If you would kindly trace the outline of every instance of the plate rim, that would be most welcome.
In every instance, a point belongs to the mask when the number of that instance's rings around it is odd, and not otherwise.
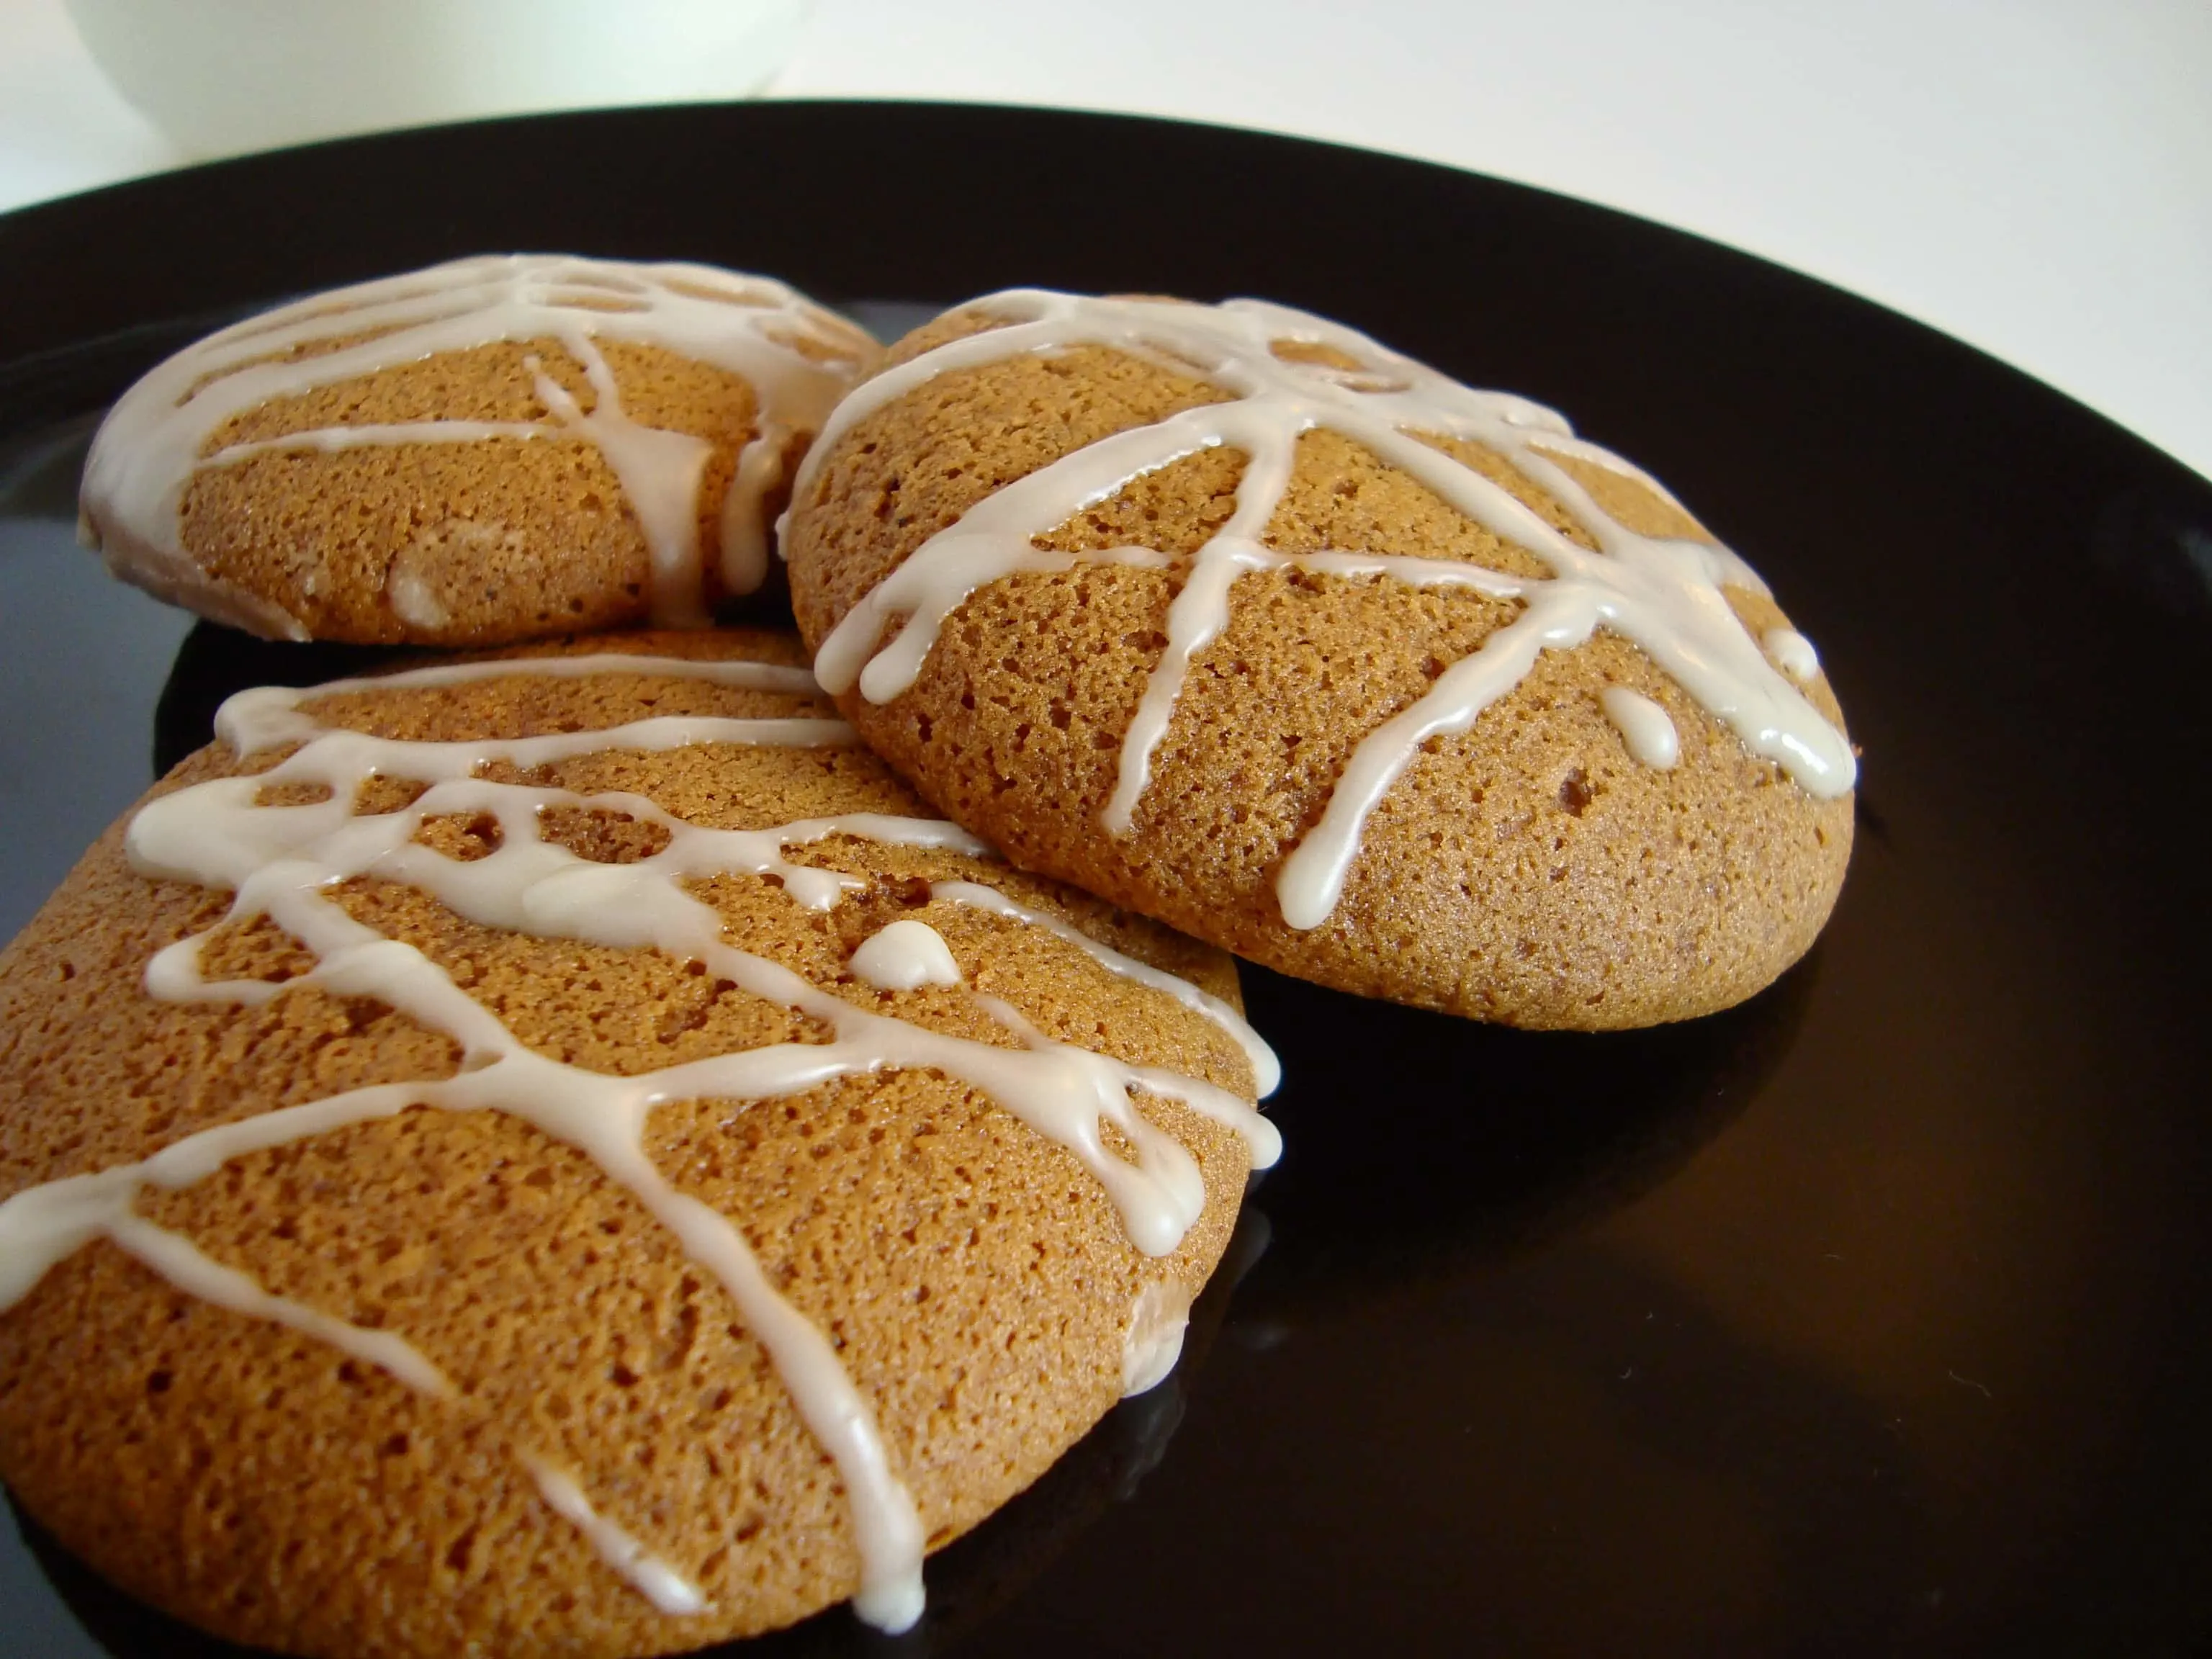
[[[588,108],[500,116],[342,137],[194,163],[0,211],[0,443],[38,424],[15,416],[45,374],[72,367],[87,353],[142,361],[137,342],[155,331],[167,350],[227,318],[282,300],[283,293],[235,294],[227,301],[42,338],[39,327],[15,328],[14,318],[35,315],[49,246],[74,244],[92,258],[110,220],[218,187],[246,200],[281,185],[288,170],[319,161],[374,161],[466,141],[485,142],[590,125],[641,130],[660,124],[868,121],[1043,125],[1127,135],[1171,131],[1205,136],[1213,141],[1429,177],[1608,225],[1628,235],[1655,239],[1796,284],[1800,297],[1841,307],[1863,325],[1905,330],[1918,349],[1957,356],[2012,381],[2014,388],[2060,401],[2072,419],[2086,419],[2196,484],[2212,490],[2212,481],[2157,443],[2007,359],[1841,284],[1695,231],[1559,191],[1420,156],[1262,128],[1168,116],[1002,102],[918,99],[769,98]]]

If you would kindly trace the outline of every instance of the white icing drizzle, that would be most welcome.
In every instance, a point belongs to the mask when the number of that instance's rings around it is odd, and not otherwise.
[[[270,1294],[245,1273],[212,1260],[185,1237],[129,1212],[130,1193],[121,1189],[116,1214],[103,1231],[105,1237],[176,1287],[198,1298],[246,1316],[286,1325],[384,1370],[404,1385],[438,1399],[453,1399],[457,1392],[444,1373],[402,1336],[341,1320],[293,1299]]]
[[[1521,604],[1520,614],[1440,676],[1426,694],[1361,741],[1316,824],[1280,866],[1276,888],[1285,921],[1300,930],[1321,925],[1335,908],[1371,811],[1431,738],[1466,732],[1486,708],[1516,687],[1545,650],[1572,648],[1603,625],[1634,641],[1759,756],[1777,763],[1813,795],[1832,799],[1853,787],[1856,765],[1845,739],[1766,660],[1723,596],[1727,585],[1764,595],[1765,584],[1734,552],[1710,543],[1640,536],[1609,516],[1554,457],[1597,464],[1673,498],[1631,464],[1576,436],[1557,413],[1508,394],[1473,391],[1340,325],[1264,301],[1235,301],[1216,307],[1011,289],[969,307],[1006,325],[954,340],[881,373],[850,393],[830,416],[798,476],[793,501],[805,500],[830,447],[859,422],[937,375],[1029,354],[1105,346],[1209,380],[1234,397],[1095,442],[995,492],[918,549],[849,611],[823,643],[815,665],[824,686],[884,703],[911,686],[947,617],[976,587],[1012,574],[1103,560],[1164,568],[1176,562],[1149,548],[1047,554],[1033,540],[1142,476],[1210,447],[1231,447],[1247,457],[1231,517],[1190,560],[1168,615],[1168,642],[1123,741],[1116,788],[1101,818],[1111,834],[1129,835],[1189,666],[1226,626],[1233,584],[1245,572],[1280,568],[1468,588]],[[1339,432],[1407,473],[1492,534],[1532,553],[1553,573],[1547,579],[1514,578],[1467,563],[1335,551],[1285,556],[1261,540],[1290,482],[1298,437],[1316,428]],[[1565,507],[1599,545],[1583,549],[1490,479],[1413,434],[1465,439],[1499,454]],[[1276,343],[1324,347],[1355,360],[1358,369],[1279,358]]]
[[[782,447],[793,433],[814,431],[875,350],[865,334],[775,281],[684,263],[629,264],[556,255],[481,256],[313,296],[223,330],[158,365],[124,395],[97,434],[85,471],[83,515],[115,573],[156,593],[252,631],[304,640],[305,625],[270,602],[210,581],[182,547],[179,513],[194,476],[270,452],[569,438],[592,443],[615,475],[650,550],[652,619],[665,626],[702,626],[711,591],[697,544],[701,487],[712,447],[703,438],[644,424],[628,416],[599,342],[656,346],[744,378],[757,394],[758,433],[745,447],[721,511],[720,585],[730,593],[750,592],[767,570],[763,498],[779,479]],[[588,412],[532,356],[529,365],[549,419],[525,422],[447,420],[334,425],[206,452],[230,419],[269,403],[453,351],[551,340],[581,366],[594,398]],[[434,626],[443,610],[417,581],[392,593],[394,606],[416,623]],[[260,361],[362,333],[374,337],[292,361]]]
[[[1253,1071],[1257,1095],[1263,1099],[1273,1094],[1281,1081],[1281,1064],[1271,1048],[1234,1008],[1188,981],[1115,951],[1055,916],[1020,905],[993,888],[968,881],[942,880],[932,884],[932,897],[976,908],[1048,932],[1078,947],[1109,970],[1168,996],[1213,1022],[1239,1045]]]
[[[1070,1096],[1097,1109],[1083,1112],[1066,1127],[1073,1138],[1065,1140],[1119,1207],[1133,1242],[1146,1254],[1163,1257],[1173,1249],[1202,1211],[1205,1194],[1201,1171],[1181,1143],[1126,1105],[1131,1090],[1140,1089],[1206,1109],[1204,1101],[1180,1091],[1189,1081],[1162,1068],[1128,1066],[1085,1050],[1054,1042],[1006,1000],[977,992],[976,1004],[1028,1044],[1027,1059],[1042,1061]],[[1108,1149],[1099,1130],[1109,1121],[1135,1147],[1133,1162]],[[1273,1158],[1273,1149],[1254,1153],[1254,1167],[1266,1167]],[[1062,1139],[1049,1127],[1032,1122],[1051,1139]]]
[[[701,1589],[668,1564],[651,1553],[639,1540],[597,1512],[577,1482],[551,1462],[532,1453],[522,1457],[547,1505],[583,1533],[605,1563],[623,1576],[661,1612],[673,1615],[694,1614],[708,1608],[710,1605]]]
[[[28,1188],[0,1203],[0,1311],[27,1295],[48,1268],[98,1236],[109,1237],[187,1292],[306,1331],[431,1395],[451,1395],[451,1383],[401,1336],[356,1327],[267,1291],[131,1212],[140,1189],[188,1188],[236,1158],[413,1109],[504,1111],[579,1149],[652,1213],[731,1297],[846,1486],[863,1571],[855,1610],[887,1631],[908,1628],[921,1612],[922,1528],[873,1421],[826,1335],[775,1291],[732,1219],[671,1186],[642,1150],[646,1119],[657,1103],[702,1097],[757,1101],[890,1068],[932,1068],[974,1087],[1075,1155],[1100,1182],[1144,1253],[1171,1252],[1204,1206],[1204,1185],[1191,1154],[1140,1115],[1137,1095],[1174,1100],[1240,1132],[1257,1167],[1280,1150],[1274,1128],[1236,1096],[1200,1080],[1120,1061],[1048,1038],[1007,1003],[978,999],[1024,1046],[1012,1049],[930,1030],[848,1003],[775,963],[725,944],[720,915],[684,889],[691,880],[748,872],[779,881],[798,903],[827,909],[861,878],[787,863],[784,850],[839,836],[984,855],[989,849],[952,824],[864,812],[748,831],[693,826],[641,796],[497,783],[473,775],[491,759],[532,766],[572,754],[666,746],[674,740],[766,743],[846,741],[842,722],[809,720],[644,720],[599,732],[454,743],[403,742],[320,726],[304,704],[369,687],[440,686],[525,674],[671,673],[781,691],[807,689],[805,670],[603,654],[444,665],[303,691],[267,687],[231,698],[216,727],[241,754],[300,744],[266,772],[193,784],[147,804],[131,823],[128,854],[142,873],[235,890],[226,924],[263,916],[314,955],[314,969],[283,984],[205,981],[198,968],[206,933],[165,947],[148,964],[147,989],[163,1000],[258,1003],[303,985],[378,1001],[454,1040],[464,1057],[453,1077],[361,1088],[185,1135],[141,1162]],[[594,1073],[532,1052],[422,952],[356,921],[326,894],[355,878],[401,883],[431,895],[459,917],[491,927],[617,948],[656,949],[830,1028],[830,1042],[788,1042],[626,1077]],[[532,1464],[547,1502],[584,1529],[601,1554],[664,1607],[698,1593],[595,1510],[565,1474]],[[629,865],[594,864],[543,836],[542,815],[561,808],[623,813],[666,830],[661,851]],[[425,822],[450,813],[496,822],[499,845],[472,862],[447,859],[416,839]],[[356,817],[356,788],[380,775],[430,785],[404,809]],[[318,785],[327,796],[306,805],[258,805],[264,789]],[[1103,1144],[1108,1122],[1135,1149],[1133,1163]]]
[[[1632,756],[1642,764],[1660,770],[1672,769],[1680,761],[1680,737],[1670,716],[1660,704],[1631,688],[1609,684],[1600,694],[1601,707],[1620,733]]]
[[[952,986],[963,982],[960,967],[943,938],[925,922],[907,918],[890,924],[866,939],[849,958],[853,971],[865,982],[878,989],[893,992],[910,990],[925,986]]]
[[[769,559],[765,501],[769,492],[784,478],[784,447],[793,434],[779,425],[770,422],[739,453],[736,470],[725,497],[719,532],[723,586],[729,593],[738,594],[754,592],[766,578]]]
[[[434,689],[508,678],[581,678],[604,675],[641,676],[697,679],[724,686],[813,697],[821,689],[809,668],[759,662],[605,652],[570,654],[520,655],[469,662],[443,661],[401,671],[328,682],[289,696],[319,697],[397,689]],[[218,726],[217,735],[236,748],[242,736],[263,747],[285,740],[279,737],[258,738],[235,724],[236,712],[258,706],[269,689],[262,688],[237,693],[218,710],[217,721],[233,720],[231,726]],[[313,732],[325,729],[309,722]]]
[[[1820,670],[1819,654],[1811,641],[1796,630],[1784,626],[1768,629],[1763,636],[1763,642],[1768,653],[1783,671],[1792,678],[1801,681],[1810,680]]]
[[[1134,1298],[1124,1340],[1122,1368],[1123,1398],[1146,1393],[1170,1375],[1182,1351],[1193,1299],[1188,1288],[1172,1277],[1148,1283]]]

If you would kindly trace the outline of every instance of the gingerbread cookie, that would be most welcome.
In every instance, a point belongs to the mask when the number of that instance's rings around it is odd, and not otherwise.
[[[95,437],[82,491],[83,532],[119,576],[219,621],[273,638],[477,646],[623,624],[702,625],[720,599],[752,591],[767,568],[768,530],[791,469],[837,398],[878,356],[864,332],[773,280],[684,264],[639,264],[558,255],[475,258],[313,296],[232,325],[159,365],[124,395]]]
[[[1214,307],[1018,290],[975,302],[916,331],[839,407],[799,476],[785,535],[795,607],[821,678],[867,740],[943,809],[1011,857],[1276,968],[1355,992],[1523,1025],[1604,1029],[1683,1018],[1731,1005],[1769,982],[1808,948],[1835,902],[1850,846],[1855,759],[1816,657],[1754,574],[1649,477],[1523,398],[1471,391],[1342,325],[1260,301]]]
[[[997,860],[967,833],[928,816],[816,694],[788,636],[698,633],[577,642],[543,653],[232,698],[219,732],[94,848],[0,964],[0,1473],[58,1539],[125,1589],[235,1641],[309,1655],[662,1654],[784,1624],[847,1596],[887,1629],[917,1615],[921,1558],[1024,1487],[1121,1396],[1159,1379],[1273,1132],[1250,1105],[1273,1061],[1235,1012],[1234,969],[1221,954]]]

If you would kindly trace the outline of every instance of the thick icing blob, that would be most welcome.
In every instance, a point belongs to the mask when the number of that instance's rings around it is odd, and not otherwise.
[[[157,366],[126,392],[101,426],[88,461],[82,490],[85,520],[117,575],[222,622],[266,635],[307,639],[306,625],[271,602],[211,581],[182,547],[180,508],[195,475],[270,452],[578,436],[595,445],[620,483],[651,552],[651,618],[665,626],[703,626],[708,591],[698,541],[699,492],[712,447],[703,438],[641,424],[627,416],[599,341],[657,346],[744,378],[757,392],[758,434],[744,449],[720,514],[720,583],[729,593],[750,592],[767,570],[763,495],[779,481],[783,442],[793,432],[816,430],[875,348],[865,335],[778,282],[685,263],[641,264],[555,255],[482,256],[315,295],[226,328]],[[446,353],[532,340],[554,340],[583,368],[594,395],[589,411],[532,361],[537,393],[551,418],[530,422],[445,420],[331,426],[208,451],[216,435],[230,419],[268,403]],[[401,619],[426,629],[443,624],[445,610],[423,583],[400,572],[390,598]],[[363,334],[370,337],[288,362],[285,354]]]
[[[1600,695],[1601,708],[1620,733],[1631,756],[1643,764],[1659,770],[1671,769],[1678,763],[1680,752],[1679,734],[1671,718],[1659,703],[1641,693],[1624,686],[1609,685]]]
[[[850,957],[851,967],[859,978],[878,989],[893,992],[915,989],[924,986],[952,986],[963,982],[959,965],[942,937],[925,922],[911,919],[893,922],[866,939]]]
[[[1204,1186],[1192,1155],[1137,1110],[1139,1094],[1174,1100],[1238,1131],[1257,1167],[1276,1158],[1276,1132],[1243,1101],[1210,1083],[1056,1042],[997,998],[976,1000],[1022,1046],[1004,1048],[940,1033],[841,1000],[776,963],[726,945],[720,915],[686,890],[694,880],[739,872],[774,878],[800,904],[827,910],[862,880],[786,861],[786,849],[841,836],[988,856],[990,849],[951,823],[863,813],[747,831],[697,827],[637,795],[495,782],[476,775],[495,761],[526,769],[569,756],[703,742],[820,745],[853,741],[838,720],[646,719],[611,730],[467,742],[405,742],[324,726],[304,705],[315,697],[373,688],[438,687],[507,676],[646,673],[793,693],[815,690],[806,671],[757,664],[606,654],[448,665],[301,691],[270,687],[238,694],[219,713],[216,730],[241,756],[299,745],[268,771],[200,782],[149,802],[130,824],[128,853],[143,874],[235,890],[226,923],[264,916],[317,957],[313,970],[283,983],[206,981],[198,966],[206,933],[164,948],[147,967],[147,990],[166,1000],[253,1004],[304,984],[381,1002],[455,1041],[465,1057],[452,1078],[356,1089],[186,1135],[137,1163],[28,1188],[0,1204],[0,1310],[25,1297],[49,1267],[98,1237],[108,1238],[188,1294],[313,1334],[426,1393],[453,1399],[452,1384],[398,1333],[361,1328],[269,1291],[133,1212],[139,1190],[190,1187],[242,1155],[416,1108],[508,1112],[580,1150],[647,1209],[732,1298],[846,1486],[863,1568],[856,1610],[888,1631],[907,1628],[921,1613],[923,1528],[876,1426],[828,1337],[771,1286],[732,1219],[673,1188],[642,1151],[646,1119],[658,1103],[704,1097],[759,1101],[891,1068],[929,1067],[975,1087],[1078,1158],[1109,1194],[1139,1249],[1156,1257],[1174,1250],[1204,1206]],[[466,920],[514,932],[667,953],[823,1024],[831,1042],[777,1044],[626,1077],[595,1073],[534,1053],[422,952],[356,921],[325,894],[340,882],[362,878],[413,885]],[[705,1607],[703,1594],[591,1504],[570,1475],[526,1453],[542,1496],[659,1607],[678,1614]],[[1275,1078],[1273,1056],[1218,1001],[970,881],[941,896],[1069,938],[1097,961],[1216,1019]],[[611,811],[659,826],[669,837],[659,853],[627,865],[593,864],[542,835],[542,815],[558,809]],[[870,982],[960,984],[965,976],[941,936],[916,920],[884,928],[853,959]],[[416,839],[425,822],[451,813],[495,821],[500,844],[471,862],[447,858]],[[404,809],[356,817],[356,790],[378,775],[430,786]],[[326,798],[305,805],[260,805],[264,792],[289,785],[319,786]],[[1127,1157],[1105,1143],[1109,1123],[1130,1149]]]
[[[1440,675],[1428,693],[1364,738],[1345,769],[1321,820],[1283,863],[1276,884],[1283,920],[1300,930],[1321,925],[1334,909],[1373,809],[1431,738],[1462,732],[1522,680],[1544,651],[1574,647],[1602,626],[1631,639],[1758,755],[1776,763],[1811,794],[1832,799],[1853,787],[1856,765],[1846,739],[1771,664],[1727,604],[1723,588],[1767,591],[1744,561],[1715,544],[1638,535],[1607,514],[1556,458],[1596,464],[1673,499],[1628,462],[1580,439],[1554,412],[1508,394],[1473,391],[1346,327],[1277,305],[1239,300],[1218,307],[1013,289],[966,307],[1005,325],[957,338],[876,375],[839,404],[800,470],[793,500],[805,500],[830,448],[860,421],[939,374],[1028,354],[1104,346],[1208,380],[1233,397],[1103,439],[996,491],[925,543],[851,608],[822,643],[816,666],[825,687],[884,703],[910,688],[951,613],[977,587],[1020,571],[1062,569],[1087,560],[1168,567],[1176,562],[1142,546],[1075,554],[1041,550],[1033,541],[1143,475],[1210,447],[1231,447],[1246,457],[1232,515],[1191,559],[1168,615],[1168,641],[1121,744],[1117,786],[1101,817],[1110,834],[1129,836],[1188,671],[1226,625],[1234,583],[1245,572],[1285,568],[1425,586],[1456,586],[1521,604],[1520,615]],[[1549,579],[1513,577],[1469,563],[1337,550],[1286,555],[1261,540],[1290,484],[1298,437],[1317,428],[1341,433],[1419,481],[1471,520],[1547,564]],[[1497,483],[1415,434],[1465,439],[1500,455],[1565,507],[1598,544],[1595,551],[1576,544]],[[1279,354],[1281,344],[1321,349]]]
[[[1791,629],[1779,627],[1765,631],[1762,642],[1776,664],[1792,678],[1800,681],[1808,680],[1819,672],[1820,659],[1813,643],[1802,635]]]

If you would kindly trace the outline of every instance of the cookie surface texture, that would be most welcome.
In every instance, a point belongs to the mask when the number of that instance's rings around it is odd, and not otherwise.
[[[784,538],[796,611],[822,679],[868,741],[951,817],[992,840],[1011,857],[1279,969],[1352,992],[1525,1026],[1605,1029],[1690,1017],[1733,1004],[1767,984],[1808,948],[1834,904],[1850,850],[1856,761],[1817,658],[1753,574],[1650,477],[1525,399],[1471,391],[1347,328],[1267,303],[1102,300],[1031,290],[991,295],[918,329],[839,408],[799,477]]]
[[[1234,1012],[1234,967],[1221,953],[1006,865],[920,805],[812,690],[795,637],[726,631],[614,636],[308,691],[248,691],[226,705],[219,743],[187,760],[96,846],[0,960],[0,1471],[58,1540],[124,1589],[233,1640],[303,1655],[664,1654],[786,1624],[844,1598],[888,1629],[920,1612],[921,1559],[1030,1483],[1119,1399],[1161,1376],[1273,1132],[1251,1106],[1273,1061]]]
[[[776,281],[697,265],[521,255],[479,257],[313,296],[234,325],[159,365],[124,395],[94,438],[80,501],[83,533],[118,575],[212,618],[272,638],[479,646],[634,623],[699,626],[720,599],[752,591],[768,568],[769,530],[797,460],[836,399],[879,355],[867,335]]]

